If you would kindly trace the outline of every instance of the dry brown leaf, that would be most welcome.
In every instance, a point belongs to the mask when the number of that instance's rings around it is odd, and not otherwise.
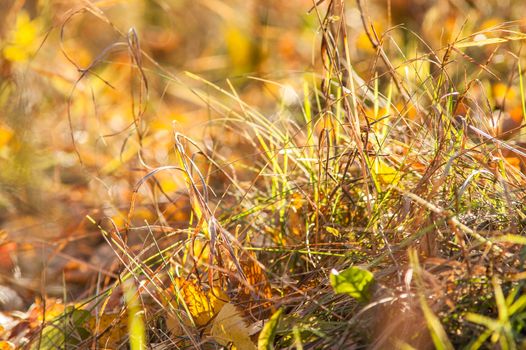
[[[265,274],[263,270],[255,260],[255,258],[250,258],[242,261],[242,267],[248,283],[255,291],[260,297],[262,296],[268,299],[272,298],[272,292],[271,287]],[[251,292],[249,288],[245,288],[244,294],[247,296],[251,296]]]
[[[180,323],[186,323],[184,324],[190,323],[190,320],[186,320],[187,316],[184,313],[180,315],[180,318],[176,315],[171,312],[170,311],[167,315],[166,320],[166,324],[167,328],[172,336],[174,337],[178,337],[183,335],[184,333],[183,327]]]
[[[111,313],[107,314],[103,314],[97,318],[93,317],[89,320],[88,324],[91,331],[99,335],[98,340],[98,345],[103,348],[114,349],[118,348],[121,344],[123,339],[128,333],[128,329],[127,318],[121,316],[117,313]]]
[[[229,303],[225,304],[214,320],[211,330],[211,336],[220,344],[224,346],[228,345],[229,343],[233,343],[234,347],[239,350],[255,350],[256,346],[249,337],[250,332],[241,314],[233,304]]]

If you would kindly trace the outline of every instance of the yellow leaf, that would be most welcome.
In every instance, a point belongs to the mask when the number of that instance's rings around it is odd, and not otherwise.
[[[5,126],[1,125],[0,126],[0,148],[8,144],[8,143],[11,139],[13,135],[13,131],[9,128]]]
[[[496,28],[504,22],[504,20],[496,17],[492,17],[488,19],[487,19],[481,24],[480,29],[481,30],[485,30],[494,29]]]
[[[192,240],[187,243],[183,259],[183,264],[197,264],[197,266],[201,266],[208,263],[210,254],[209,244],[205,240],[200,237],[195,238],[197,239]]]
[[[495,102],[501,105],[508,104],[514,100],[515,100],[517,94],[516,93],[514,88],[506,84],[500,83],[495,83],[492,87],[492,91],[493,97],[495,100]]]
[[[252,299],[254,292],[260,297],[263,297],[268,299],[272,298],[272,291],[271,286],[263,270],[256,260],[254,255],[251,255],[251,258],[247,257],[241,261],[241,265],[246,278],[246,281],[250,287],[244,286],[243,290],[241,291],[240,296],[248,299]]]
[[[374,164],[372,168],[372,172],[377,176],[382,183],[394,186],[396,186],[400,180],[400,172],[386,163],[382,160],[378,158]]]
[[[231,343],[239,350],[255,350],[256,348],[249,335],[249,330],[240,313],[234,305],[230,303],[224,305],[212,324],[211,333],[212,337],[221,345],[225,346]]]
[[[184,301],[197,327],[198,326],[202,326],[208,323],[213,316],[212,308],[206,295],[198,286],[191,282],[186,282],[180,289],[183,296]]]
[[[385,118],[390,114],[386,108],[381,108],[376,111],[372,108],[366,108],[365,113],[366,117],[373,121],[378,121]]]
[[[367,53],[374,53],[375,51],[369,38],[369,37],[365,31],[363,31],[356,37],[356,41],[355,44],[356,48]],[[378,22],[373,23],[373,24],[375,31],[378,35],[381,35],[384,30],[382,24]],[[374,33],[369,28],[370,33],[374,38]]]
[[[36,299],[34,304],[30,307],[29,311],[30,315],[30,327],[35,328],[40,326],[44,320],[51,320],[59,316],[64,313],[65,307],[63,303],[60,300],[52,298],[46,298],[44,302],[42,299]]]
[[[8,341],[0,341],[0,350],[14,350],[15,348],[14,344]]]
[[[36,19],[32,21],[26,11],[21,11],[17,17],[15,28],[8,41],[8,43],[4,48],[3,55],[8,61],[19,62],[24,61],[28,59],[38,46],[37,38],[40,30],[40,22]]]
[[[332,234],[332,235],[336,237],[340,237],[341,234],[339,230],[335,228],[331,227],[327,226],[329,227],[326,227],[327,232]]]
[[[207,293],[204,292],[200,286],[193,281],[187,281],[180,277],[175,279],[176,285],[175,291],[178,295],[180,305],[189,312],[196,326],[204,326],[211,320],[229,299],[225,292],[216,287]]]
[[[218,287],[214,287],[211,291],[208,292],[208,298],[210,302],[214,315],[218,313],[223,308],[225,304],[229,302],[230,299],[226,293]]]
[[[303,206],[306,201],[300,193],[293,193],[291,197],[291,203],[292,207],[296,210],[300,210]]]
[[[252,52],[251,54],[252,49],[250,39],[239,27],[229,26],[225,31],[225,40],[228,51],[229,57],[232,64],[237,70],[244,70],[248,69],[251,63],[252,57],[251,58]]]
[[[97,334],[98,338],[98,345],[103,348],[116,349],[121,345],[123,339],[128,333],[128,324],[127,317],[122,317],[117,313],[109,313],[98,316],[98,318],[92,317],[89,321],[89,327],[94,334]]]

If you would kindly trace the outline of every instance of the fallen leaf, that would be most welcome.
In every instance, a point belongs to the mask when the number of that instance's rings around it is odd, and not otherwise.
[[[256,348],[249,335],[249,330],[241,314],[233,304],[229,303],[225,304],[214,320],[211,330],[212,337],[221,345],[226,346],[231,343],[239,350],[255,350]]]
[[[28,320],[32,329],[40,327],[45,320],[48,321],[53,319],[57,317],[63,313],[65,309],[64,304],[60,300],[52,298],[46,298],[45,300],[37,299],[33,305],[29,308],[28,313]]]
[[[74,307],[66,307],[64,312],[47,323],[43,329],[40,336],[36,338],[31,345],[30,349],[35,349],[42,350],[64,348],[65,349],[76,348],[80,343],[88,338],[92,333],[85,327],[86,321],[90,318],[90,314],[87,310],[77,309]]]
[[[116,349],[122,345],[122,340],[128,333],[128,322],[127,317],[123,317],[118,313],[107,313],[96,317],[92,317],[89,321],[89,327],[92,331],[92,332],[98,336],[98,344],[101,348]]]
[[[175,279],[174,293],[178,296],[178,304],[189,313],[197,327],[206,325],[221,309],[225,303],[229,301],[229,299],[225,292],[218,287],[215,287],[206,294],[197,283],[193,281],[184,279],[179,277]]]

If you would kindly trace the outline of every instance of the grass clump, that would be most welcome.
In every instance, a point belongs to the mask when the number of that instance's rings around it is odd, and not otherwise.
[[[523,347],[526,300],[524,293],[524,182],[525,156],[521,129],[525,110],[522,64],[523,23],[493,2],[414,2],[412,11],[395,1],[351,4],[329,0],[303,7],[302,29],[292,33],[292,41],[274,37],[268,40],[294,63],[288,50],[280,45],[301,46],[304,33],[310,29],[316,54],[310,70],[281,76],[271,65],[279,62],[258,39],[273,26],[257,17],[263,13],[286,22],[276,5],[266,12],[254,5],[254,39],[247,36],[240,23],[224,28],[223,56],[209,56],[173,71],[165,44],[143,38],[140,28],[124,31],[95,3],[69,11],[59,23],[59,35],[46,40],[60,44],[71,76],[39,71],[40,63],[26,63],[34,74],[47,75],[64,104],[59,134],[61,153],[48,165],[36,170],[49,185],[54,170],[64,194],[79,190],[94,206],[72,213],[89,218],[66,238],[63,231],[47,258],[87,250],[86,256],[69,260],[81,265],[62,267],[64,300],[75,299],[50,320],[35,318],[25,332],[6,331],[6,340],[39,348],[44,344],[81,347],[182,348],[292,349],[387,348],[414,349],[493,348],[514,349]],[[81,66],[83,42],[68,39],[69,28],[81,31],[87,18],[100,20],[116,38]],[[83,334],[70,345],[63,331],[48,328],[67,313],[74,330]],[[152,14],[180,13],[181,9],[151,5],[142,23],[147,34]],[[24,150],[0,139],[13,167]],[[233,7],[209,4],[222,20],[231,19]],[[76,276],[79,290],[68,290],[73,268],[92,272]],[[0,184],[15,181],[15,169],[0,176]],[[20,211],[9,192],[1,205]],[[5,134],[21,128],[12,121],[0,125]],[[4,60],[16,71],[12,46]],[[220,28],[216,20],[208,19],[209,28]],[[17,186],[31,188],[26,176]],[[14,85],[3,84],[8,97]],[[517,10],[525,6],[511,2],[510,7]],[[42,296],[56,296],[52,290],[45,290]],[[205,40],[196,33],[196,44]],[[435,29],[440,18],[441,33]]]

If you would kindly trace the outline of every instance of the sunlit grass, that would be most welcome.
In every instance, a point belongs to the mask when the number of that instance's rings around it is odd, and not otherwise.
[[[58,222],[55,236],[49,235],[43,267],[57,255],[80,265],[63,267],[63,297],[40,288],[44,303],[53,296],[76,302],[74,308],[41,320],[33,314],[46,313],[45,307],[27,315],[27,329],[17,342],[50,349],[50,340],[81,347],[180,348],[351,348],[450,349],[459,347],[516,349],[524,345],[524,211],[525,152],[521,128],[526,110],[523,81],[523,26],[496,4],[414,2],[414,14],[398,2],[345,4],[330,0],[298,5],[303,13],[291,30],[285,23],[295,20],[289,3],[253,7],[246,21],[233,16],[246,5],[212,1],[181,6],[153,3],[145,8],[106,1],[68,12],[46,34],[40,26],[53,20],[42,13],[38,22],[29,21],[26,12],[14,12],[13,42],[3,45],[2,68],[14,77],[2,83],[0,99],[8,117],[0,122],[0,161],[7,165],[0,175],[0,209],[7,208],[6,218],[37,217],[30,208],[38,208],[40,223]],[[167,21],[170,13],[195,32],[169,34],[162,21],[153,26],[151,16]],[[42,39],[43,60],[31,45],[20,49],[23,34]],[[186,57],[190,46],[205,55],[183,64],[169,49]],[[11,103],[19,84],[30,88],[17,105]],[[41,80],[39,84],[13,78],[25,70]],[[55,73],[46,44],[59,47]],[[14,236],[7,224],[5,241],[28,244],[29,240]],[[68,276],[73,275],[80,283],[70,300]],[[120,22],[144,17],[134,28],[120,28]],[[196,11],[204,15],[199,28],[189,19]],[[102,26],[85,33],[86,21],[97,21]],[[114,10],[128,9],[127,18],[115,18]],[[34,114],[35,126],[20,117]],[[517,12],[525,7],[515,2],[509,7]],[[104,47],[90,42],[103,37]],[[66,329],[79,336],[69,340]],[[65,213],[74,219],[62,223]]]

